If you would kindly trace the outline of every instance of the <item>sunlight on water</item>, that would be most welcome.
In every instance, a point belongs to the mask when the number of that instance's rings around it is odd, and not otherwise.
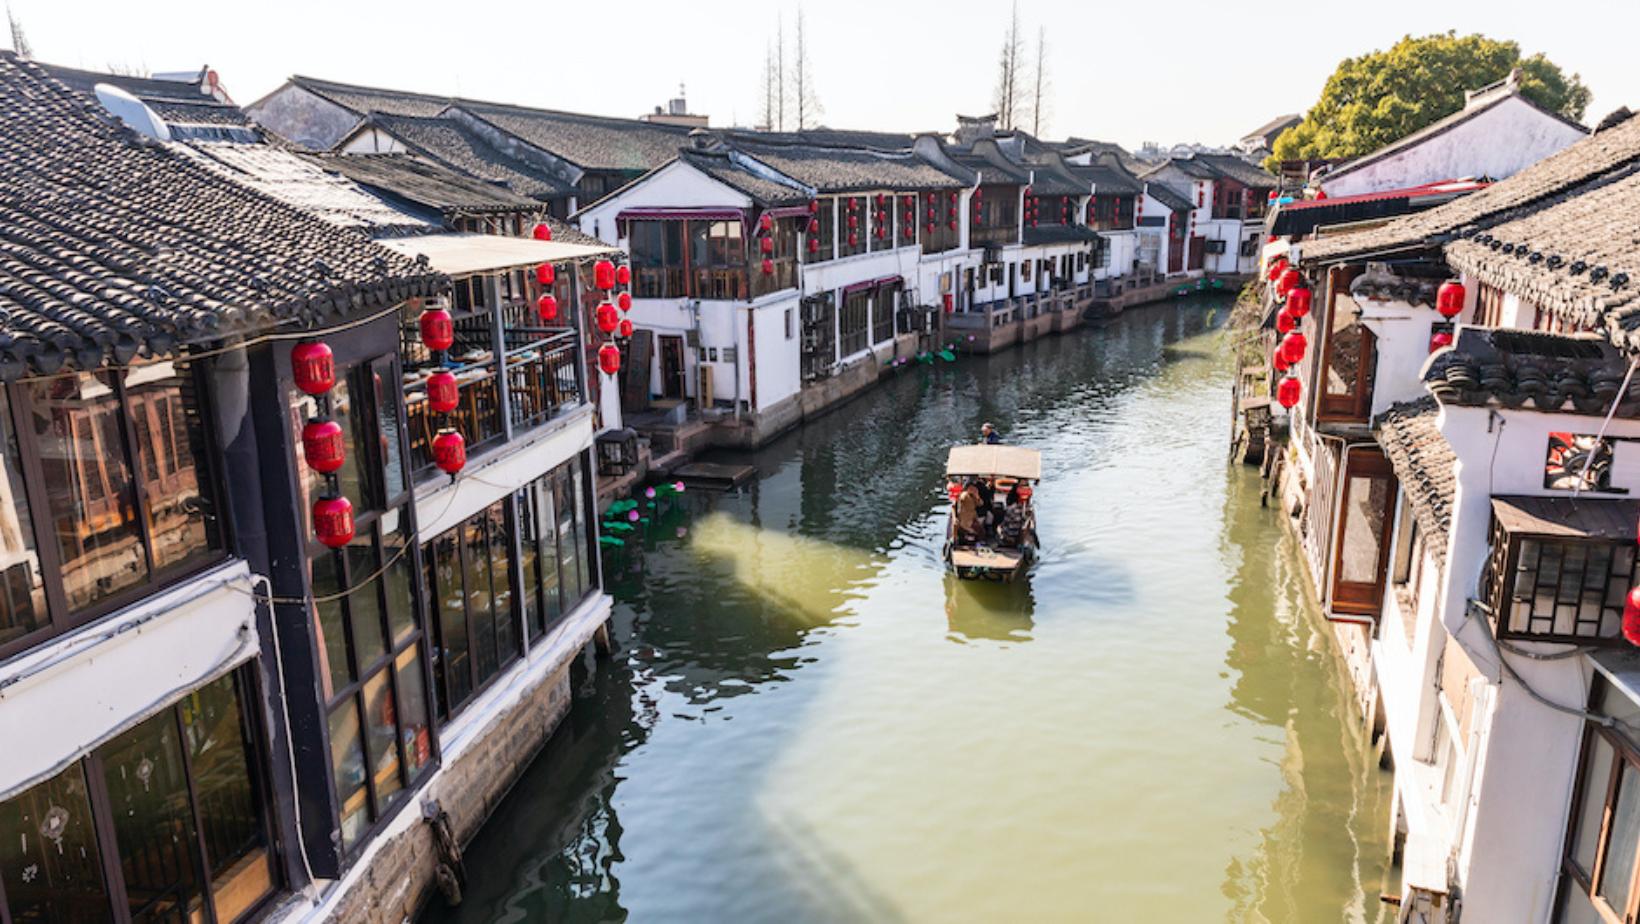
[[[1377,898],[1384,886],[1388,787],[1353,707],[1330,632],[1303,596],[1300,566],[1274,511],[1260,506],[1257,473],[1226,464],[1231,361],[1218,346],[1223,303],[1188,302],[1132,313],[1105,327],[1040,341],[1008,354],[909,373],[757,454],[757,478],[739,495],[695,496],[659,517],[651,535],[605,559],[623,651],[582,679],[572,716],[471,849],[469,899],[459,910],[430,909],[428,920],[843,921],[1389,921]],[[1042,555],[1024,579],[1008,586],[954,581],[939,558],[945,526],[940,477],[946,447],[974,437],[982,420],[996,420],[1008,441],[1042,450],[1045,477],[1038,491]]]

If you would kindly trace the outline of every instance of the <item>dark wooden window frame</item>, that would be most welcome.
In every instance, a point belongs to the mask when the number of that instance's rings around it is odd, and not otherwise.
[[[1331,609],[1337,613],[1376,617],[1381,613],[1392,549],[1392,525],[1398,488],[1391,464],[1381,452],[1362,447],[1352,447],[1343,468],[1339,495],[1340,501],[1337,533],[1332,552]],[[1343,562],[1350,506],[1352,477],[1386,482],[1386,490],[1375,581],[1370,584],[1342,581]]]
[[[1640,849],[1636,849],[1637,869],[1631,871],[1627,908],[1616,910],[1595,894],[1595,884],[1603,881],[1610,852],[1611,827],[1622,772],[1626,766],[1640,772],[1640,750],[1623,735],[1588,722],[1576,769],[1576,782],[1569,806],[1560,863],[1562,871],[1553,919],[1561,920],[1572,890],[1580,891],[1600,917],[1610,924],[1630,924],[1640,917]],[[1589,794],[1585,790],[1596,738],[1602,739],[1612,748],[1611,763],[1603,784],[1600,830],[1596,840],[1593,868],[1585,873],[1573,858],[1579,833],[1580,810]],[[1598,714],[1606,714],[1600,701],[1606,686],[1597,677],[1590,710]]]
[[[1609,598],[1601,607],[1602,617],[1594,621],[1591,634],[1558,634],[1551,632],[1520,631],[1512,628],[1514,605],[1518,600],[1515,590],[1518,575],[1524,571],[1521,561],[1522,543],[1527,540],[1538,542],[1543,546],[1576,547],[1592,550],[1596,547],[1613,547],[1623,544],[1604,539],[1579,539],[1509,531],[1494,517],[1490,528],[1492,545],[1483,569],[1480,586],[1481,597],[1493,611],[1494,630],[1501,639],[1559,642],[1582,645],[1626,645],[1619,633],[1600,635],[1601,624],[1620,625],[1623,609],[1621,595],[1614,605]],[[1607,584],[1615,580],[1627,589],[1640,580],[1640,554],[1628,553],[1631,564],[1626,577],[1611,569],[1619,560],[1615,554],[1607,561]],[[1567,570],[1560,569],[1561,579],[1554,582],[1553,607],[1578,606],[1577,593],[1585,589],[1581,580],[1575,587],[1568,588],[1564,579]],[[1535,576],[1531,586],[1535,590],[1549,585],[1541,585],[1543,561],[1541,553],[1537,564],[1530,570]],[[1534,606],[1527,617],[1528,624],[1547,620],[1553,625],[1555,614],[1537,614]],[[1573,616],[1574,627],[1590,622]],[[1537,598],[1534,594],[1526,599],[1529,604]],[[1574,599],[1565,599],[1569,591]]]
[[[1376,367],[1376,339],[1372,331],[1357,319],[1361,335],[1360,352],[1355,373],[1355,381],[1349,395],[1330,395],[1327,391],[1327,376],[1332,364],[1335,347],[1334,315],[1339,309],[1339,296],[1348,294],[1350,282],[1364,271],[1364,267],[1354,267],[1332,273],[1327,299],[1328,309],[1326,316],[1317,320],[1326,325],[1326,335],[1316,376],[1318,398],[1316,420],[1320,422],[1365,423],[1369,418],[1373,396],[1373,378]]]

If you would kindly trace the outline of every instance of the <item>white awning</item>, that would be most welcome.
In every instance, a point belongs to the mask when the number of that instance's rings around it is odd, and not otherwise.
[[[989,477],[1010,477],[1035,481],[1041,478],[1040,452],[1028,448],[981,443],[977,444],[953,447],[948,455],[947,476],[975,475]]]
[[[452,233],[380,240],[380,244],[412,259],[425,254],[434,270],[456,278],[482,273],[496,272],[548,263],[570,262],[597,256],[620,254],[619,248],[562,243],[523,238],[463,233]]]

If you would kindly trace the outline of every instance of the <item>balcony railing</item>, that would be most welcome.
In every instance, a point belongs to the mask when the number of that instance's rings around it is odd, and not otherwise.
[[[456,409],[447,416],[433,413],[429,407],[425,382],[430,369],[406,373],[406,402],[412,470],[419,473],[433,465],[431,449],[432,439],[443,426],[453,427],[463,436],[469,454],[502,438],[504,433],[493,355],[487,352],[468,354],[472,359],[467,364],[449,368],[458,381],[459,399]]]
[[[505,358],[507,381],[508,409],[515,431],[536,426],[582,403],[583,398],[576,371],[576,335],[574,331],[566,331],[552,337],[509,352]]]

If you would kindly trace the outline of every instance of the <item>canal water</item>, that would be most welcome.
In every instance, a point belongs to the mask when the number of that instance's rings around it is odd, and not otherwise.
[[[468,851],[466,902],[450,910],[435,896],[424,922],[619,921],[670,922],[1391,921],[1378,896],[1386,887],[1389,782],[1355,716],[1334,639],[1303,592],[1296,553],[1251,469],[1227,464],[1233,360],[1221,341],[1230,298],[1210,295],[1129,312],[1112,322],[993,356],[919,366],[750,458],[758,473],[739,493],[663,498],[605,559],[620,646],[614,658],[576,671],[573,713]],[[1045,477],[1037,493],[1042,557],[1017,586],[957,584],[943,569],[943,461],[948,446],[973,439],[992,420],[1008,442],[1042,450]]]

